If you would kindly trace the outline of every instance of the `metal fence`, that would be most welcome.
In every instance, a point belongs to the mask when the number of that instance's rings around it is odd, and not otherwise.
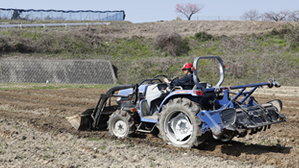
[[[192,15],[192,20],[202,20],[215,21],[213,20],[218,21],[216,20],[223,21],[246,21],[248,20],[241,17],[243,16],[206,16],[198,15],[194,15],[193,17]],[[262,16],[257,20],[255,21],[270,21],[270,20]],[[183,16],[181,16],[182,19],[187,19]]]
[[[29,10],[21,9],[11,9],[13,8],[8,9],[0,8],[0,19],[13,19],[34,20],[38,20],[36,19],[43,20],[83,20],[104,21],[121,21],[125,20],[125,13],[123,10],[115,11],[100,11],[84,10],[80,10],[76,11],[70,10],[66,11],[62,10],[41,10],[27,9]]]
[[[192,20],[241,20],[243,19],[239,16],[208,16],[194,15],[192,18]]]
[[[35,59],[31,60],[27,59],[0,59],[0,83],[67,83],[90,84],[115,84],[116,80],[114,71],[110,61],[88,60],[39,60]]]

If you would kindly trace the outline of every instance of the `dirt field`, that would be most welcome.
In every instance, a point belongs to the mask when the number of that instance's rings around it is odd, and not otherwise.
[[[282,113],[286,115],[287,122],[272,125],[271,129],[251,136],[249,135],[244,138],[234,138],[231,142],[224,144],[210,139],[204,146],[199,149],[195,148],[187,149],[175,148],[166,144],[160,139],[150,134],[142,134],[132,138],[121,140],[111,137],[107,131],[87,132],[79,132],[72,128],[65,118],[82,112],[86,109],[94,107],[101,93],[106,90],[94,89],[36,89],[4,90],[0,90],[0,167],[298,167],[299,163],[299,113],[299,88],[295,87],[280,87],[282,88],[264,89],[259,89],[255,95],[257,99],[262,103],[270,100],[279,98],[283,101],[284,107]]]

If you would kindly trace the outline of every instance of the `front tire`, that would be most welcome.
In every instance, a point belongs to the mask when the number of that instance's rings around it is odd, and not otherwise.
[[[160,116],[158,126],[161,138],[167,143],[177,147],[192,147],[197,146],[203,143],[205,139],[203,138],[201,128],[201,123],[202,123],[200,119],[197,115],[201,108],[195,103],[186,98],[178,98],[171,100],[164,106]]]
[[[108,129],[110,134],[117,137],[118,138],[123,138],[127,137],[134,132],[134,124],[133,119],[129,113],[125,111],[121,111],[119,110],[110,115],[108,122]]]

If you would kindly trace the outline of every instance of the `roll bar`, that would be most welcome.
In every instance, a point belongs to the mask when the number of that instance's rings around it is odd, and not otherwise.
[[[197,74],[197,67],[199,60],[204,59],[217,59],[219,63],[220,77],[220,78],[218,82],[215,87],[217,88],[217,87],[219,88],[223,82],[224,80],[224,78],[225,74],[224,76],[225,69],[223,63],[223,59],[222,61],[221,57],[217,56],[202,56],[204,57],[199,57],[195,58],[194,62],[193,63],[193,67],[195,68],[193,72],[193,79],[197,88],[201,88],[204,92],[205,90],[205,88],[199,84],[199,80]]]

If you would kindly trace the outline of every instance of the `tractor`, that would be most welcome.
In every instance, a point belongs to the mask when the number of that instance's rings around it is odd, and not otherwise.
[[[256,89],[266,86],[270,88],[274,87],[280,87],[280,84],[271,77],[268,82],[241,85],[226,87],[221,86],[224,80],[225,74],[225,67],[220,56],[205,56],[196,58],[193,63],[193,78],[195,85],[189,90],[184,89],[180,86],[176,86],[163,82],[162,78],[170,78],[165,75],[158,75],[149,79],[145,79],[138,84],[114,86],[105,93],[101,95],[95,107],[87,110],[79,115],[68,117],[67,118],[74,128],[81,130],[93,130],[108,129],[110,134],[116,137],[121,138],[128,137],[137,132],[151,133],[158,132],[158,136],[164,140],[168,144],[178,147],[196,147],[202,144],[211,136],[215,139],[224,142],[229,142],[234,136],[244,137],[248,134],[252,134],[269,129],[272,124],[278,123],[286,121],[286,117],[279,112],[282,110],[282,103],[279,99],[269,101],[261,105],[252,94]],[[216,60],[220,75],[218,83],[214,86],[205,82],[199,82],[198,69],[200,60],[212,60]],[[115,102],[111,106],[111,101],[113,97]]]

